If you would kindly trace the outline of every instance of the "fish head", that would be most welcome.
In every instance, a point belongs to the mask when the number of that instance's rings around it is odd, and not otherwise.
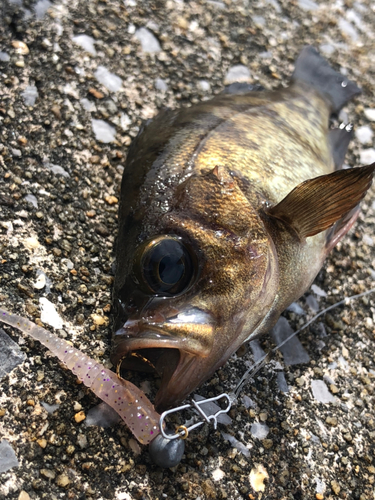
[[[201,384],[236,351],[239,346],[257,330],[268,313],[277,292],[278,274],[276,253],[272,240],[261,216],[244,195],[238,179],[225,167],[216,167],[200,175],[193,175],[177,187],[173,206],[156,224],[147,223],[148,234],[131,255],[128,275],[118,296],[125,314],[123,322],[115,332],[112,359],[114,363],[128,369],[156,370],[161,376],[161,385],[154,405],[161,410],[177,404]]]

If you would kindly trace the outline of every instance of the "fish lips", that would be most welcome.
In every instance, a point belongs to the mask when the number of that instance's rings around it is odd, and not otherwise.
[[[115,348],[112,354],[112,360],[118,368],[142,371],[155,371],[162,376],[161,387],[156,396],[155,407],[159,410],[165,410],[182,400],[213,373],[217,366],[212,367],[212,353],[214,349],[214,337],[215,329],[211,315],[196,308],[192,308],[165,321],[157,323],[145,320],[129,320],[115,333]]]

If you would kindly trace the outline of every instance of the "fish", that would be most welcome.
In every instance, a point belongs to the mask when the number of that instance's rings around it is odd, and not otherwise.
[[[299,55],[288,87],[270,91],[241,84],[231,85],[221,94],[187,108],[161,110],[157,116],[145,123],[129,149],[122,177],[113,301],[115,314],[112,341],[111,361],[121,375],[127,370],[154,372],[162,378],[154,403],[157,410],[162,411],[182,401],[212,375],[244,343],[266,334],[274,325],[282,312],[310,287],[330,251],[355,223],[359,213],[359,204],[372,183],[375,165],[342,169],[345,156],[353,131],[351,126],[332,128],[333,119],[345,104],[361,92],[356,84],[334,70],[315,48],[307,45]]]

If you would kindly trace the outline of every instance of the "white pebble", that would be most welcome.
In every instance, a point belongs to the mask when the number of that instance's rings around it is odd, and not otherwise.
[[[41,321],[57,329],[62,329],[63,325],[63,321],[57,312],[53,303],[51,303],[46,297],[40,297],[39,302],[41,309]]]
[[[313,295],[309,295],[307,296],[306,297],[306,302],[310,309],[315,312],[319,311],[319,304],[316,299]]]
[[[319,5],[315,2],[312,0],[298,0],[298,5],[302,10],[309,11],[314,11],[318,9],[319,7]]]
[[[318,286],[314,284],[311,287],[312,291],[317,295],[321,297],[327,297],[327,293]]]
[[[48,0],[38,0],[34,7],[34,11],[37,19],[42,19],[48,10],[51,6],[51,2]]]
[[[51,405],[43,401],[41,403],[44,408],[49,414],[53,414],[56,410],[58,410],[60,405],[59,404],[55,404]]]
[[[28,106],[34,106],[35,102],[38,97],[38,91],[36,87],[34,86],[27,86],[23,92],[21,94],[24,99],[25,104]]]
[[[10,56],[5,52],[1,52],[0,50],[0,61],[4,62],[8,62],[10,60]]]
[[[256,15],[252,16],[252,18],[253,21],[255,26],[259,28],[263,28],[265,26],[266,22],[265,18],[263,16],[258,16]]]
[[[127,131],[131,125],[132,122],[131,119],[128,114],[124,113],[122,113],[120,119],[120,124],[121,128],[123,131]]]
[[[359,127],[355,131],[355,135],[358,141],[362,144],[369,144],[372,142],[373,136],[373,132],[371,128],[367,125]]]
[[[374,244],[374,240],[369,235],[365,234],[364,233],[362,240],[365,244],[369,246],[373,246]]]
[[[49,161],[44,161],[43,163],[44,167],[48,168],[50,170],[56,175],[61,175],[64,177],[70,177],[70,174],[62,167],[58,165],[50,163]]]
[[[164,79],[158,78],[155,81],[155,88],[158,90],[162,91],[166,91],[168,88],[167,84]]]
[[[333,54],[333,51],[334,53],[336,49],[335,48],[332,44],[321,44],[319,48],[321,52],[328,56]]]
[[[136,30],[135,35],[141,44],[143,51],[147,53],[152,53],[159,52],[161,49],[159,42],[152,32],[147,29],[147,28],[143,27]]]
[[[44,288],[46,284],[46,276],[44,273],[40,273],[33,285],[35,289],[36,289],[40,290]]]
[[[250,70],[245,66],[243,65],[236,65],[229,68],[229,69],[225,77],[224,82],[225,85],[228,85],[232,83],[239,82],[248,82],[251,76]]]
[[[364,114],[367,119],[371,121],[375,121],[375,109],[370,108],[366,108],[364,111]]]
[[[93,102],[86,98],[82,98],[80,101],[80,103],[85,110],[89,112],[94,112],[97,110],[96,106]]]
[[[212,477],[214,481],[219,481],[224,478],[225,474],[222,470],[218,468],[219,469],[215,469],[212,473]]]
[[[248,408],[256,408],[257,405],[256,404],[249,396],[245,395],[242,397],[242,401],[245,407]]]
[[[359,162],[363,165],[368,165],[373,163],[374,161],[375,163],[375,149],[373,148],[368,148],[370,149],[365,149],[361,151],[360,152],[360,157]]]
[[[311,387],[313,395],[314,398],[318,401],[322,403],[330,403],[335,401],[335,397],[330,393],[324,381],[322,380],[312,380],[311,383]]]
[[[338,26],[341,31],[344,35],[346,35],[351,38],[352,41],[354,42],[358,40],[358,34],[357,30],[353,27],[353,25],[343,18],[340,18],[338,22]]]
[[[199,82],[198,80],[198,87],[201,91],[205,92],[209,92],[211,89],[210,83],[204,80],[200,80]]]
[[[15,453],[8,441],[2,440],[0,443],[0,473],[3,473],[14,467],[19,467],[19,463]]]
[[[109,427],[115,424],[121,420],[121,418],[117,412],[106,403],[102,402],[89,410],[86,417],[85,422],[86,426],[96,425],[105,428]]]
[[[73,41],[87,52],[94,56],[96,56],[96,50],[94,46],[95,41],[94,38],[84,34],[80,34],[82,35],[73,36],[72,39]]]
[[[267,436],[269,432],[269,427],[265,424],[254,422],[251,427],[250,431],[252,435],[252,436],[258,439],[265,439]]]
[[[221,433],[224,439],[230,442],[232,446],[242,453],[242,454],[248,458],[250,457],[250,452],[248,448],[241,442],[239,441],[233,436],[227,433],[223,432]]]
[[[121,88],[122,84],[122,79],[116,75],[110,72],[106,67],[102,66],[98,66],[98,67],[94,74],[95,78],[110,91],[117,92]]]
[[[116,129],[106,122],[104,120],[92,119],[92,126],[95,136],[96,140],[105,143],[109,143],[115,140],[116,133]]]
[[[317,477],[315,478],[316,484],[316,493],[323,495],[324,494],[326,489],[326,485],[323,479]],[[319,443],[321,443],[320,442],[319,438],[317,438]],[[315,435],[314,437],[316,437]]]
[[[27,194],[24,198],[27,202],[31,203],[35,208],[38,208],[38,202],[36,197],[32,194]]]
[[[298,303],[294,302],[287,307],[287,310],[294,313],[298,315],[304,315],[306,314],[304,310]]]

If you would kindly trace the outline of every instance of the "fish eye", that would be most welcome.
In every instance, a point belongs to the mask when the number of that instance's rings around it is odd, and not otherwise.
[[[180,238],[172,236],[161,236],[151,240],[141,247],[140,252],[136,266],[138,269],[137,275],[141,274],[141,280],[146,287],[148,292],[163,295],[176,295],[185,291],[192,282],[195,275],[195,269],[192,252],[187,247]]]

